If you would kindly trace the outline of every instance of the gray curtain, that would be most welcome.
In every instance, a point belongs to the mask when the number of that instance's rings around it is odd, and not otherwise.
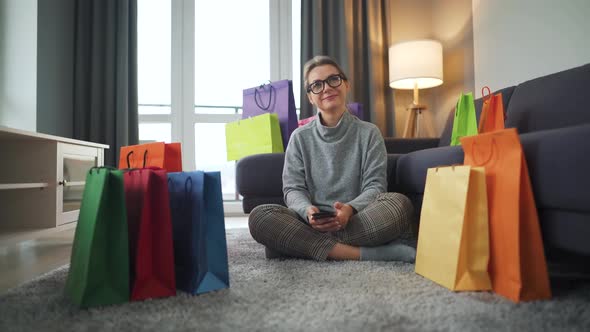
[[[389,11],[389,0],[347,0],[341,1],[319,0],[302,0],[301,60],[302,68],[304,63],[315,55],[328,55],[336,59],[343,68],[350,79],[351,89],[350,101],[362,103],[368,120],[377,125],[384,136],[395,136],[395,120],[393,94],[388,84],[388,52],[389,44],[387,19]],[[301,118],[314,115],[306,96],[302,92],[301,107]]]
[[[76,0],[74,62],[74,138],[107,144],[111,147],[105,151],[105,165],[117,166],[120,146],[138,144],[137,58],[137,0]]]
[[[302,0],[301,25],[301,68],[303,71],[303,65],[315,55],[327,55],[333,57],[343,68],[348,75],[348,58],[344,7],[342,1],[326,0]],[[306,118],[314,115],[314,111],[305,93],[305,87],[301,88],[300,118]],[[301,81],[303,85],[304,78],[302,76]]]

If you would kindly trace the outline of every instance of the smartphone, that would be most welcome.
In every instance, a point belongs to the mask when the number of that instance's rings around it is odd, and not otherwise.
[[[312,214],[312,218],[316,220],[318,219],[322,219],[336,216],[335,212],[329,211],[319,211],[321,212],[314,213]]]

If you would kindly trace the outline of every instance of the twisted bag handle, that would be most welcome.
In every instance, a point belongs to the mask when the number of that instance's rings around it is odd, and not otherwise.
[[[487,100],[491,100],[492,96],[490,88],[488,86],[484,86],[481,91],[484,102],[486,101],[486,97],[488,97]],[[487,95],[485,92],[486,88],[487,90]]]
[[[454,171],[454,167],[457,166],[465,166],[462,164],[453,164],[449,165],[440,165],[435,167],[435,173],[438,173],[439,168],[447,167],[451,167],[452,171]]]
[[[126,158],[128,169],[131,169],[130,161],[130,157],[134,152],[135,151],[131,151],[127,154]],[[148,151],[147,148],[144,152],[143,159],[143,168],[147,167],[146,166],[147,156]]]
[[[485,125],[488,120],[487,120],[490,110],[492,98],[491,89],[487,86],[483,86],[481,92],[483,101],[482,105],[482,109],[480,115],[480,120],[478,126],[478,132],[480,133],[484,132]],[[483,108],[486,103],[488,103],[488,107],[489,107],[487,112],[483,112]],[[487,88],[487,95],[485,92]]]
[[[485,160],[481,162],[477,161],[476,154],[476,143],[474,140],[471,146],[472,156],[473,156],[473,160],[475,164],[474,166],[483,166],[487,164],[491,161],[495,150],[497,155],[498,151],[498,148],[495,140],[493,136],[491,137],[492,147],[489,154]]]
[[[189,175],[185,181],[184,196],[184,201],[182,205],[183,210],[184,208],[185,210],[187,206],[190,206],[191,200],[190,194],[192,189],[192,179]],[[170,177],[169,176],[167,180],[168,185],[169,189],[174,183]],[[160,168],[150,167],[150,169],[162,169]]]
[[[261,109],[265,111],[268,111],[272,103],[273,90],[275,93],[275,100],[276,98],[276,92],[274,87],[270,83],[268,84],[264,84],[255,89],[254,98],[254,100],[257,106]],[[268,105],[266,106],[261,105],[262,103],[262,97],[259,97],[259,89],[265,89],[265,86],[269,86],[269,94]],[[260,99],[260,104],[258,100],[258,99]]]
[[[185,181],[185,202],[188,204],[185,204],[185,208],[187,206],[191,206],[191,196],[192,186],[193,184],[192,179],[189,175]]]
[[[168,187],[170,192],[172,192],[173,191],[169,189],[174,186],[171,178],[169,177],[168,176],[167,181]],[[172,206],[174,201],[175,200],[170,199],[170,206],[171,212],[178,209],[177,208]],[[170,198],[172,198],[172,194],[170,194]]]
[[[94,166],[90,168],[89,173],[92,174],[93,170],[96,170],[97,174],[101,169],[105,169],[110,171],[113,170],[117,170],[117,168],[109,166]]]

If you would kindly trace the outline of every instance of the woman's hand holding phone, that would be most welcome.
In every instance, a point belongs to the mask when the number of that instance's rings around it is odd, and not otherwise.
[[[310,206],[307,210],[308,219],[310,224],[313,228],[322,232],[333,232],[337,231],[341,229],[341,225],[338,223],[335,212],[327,211],[320,211],[316,206]]]

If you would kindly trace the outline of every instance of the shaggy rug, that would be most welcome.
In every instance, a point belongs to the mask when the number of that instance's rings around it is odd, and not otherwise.
[[[138,330],[161,331],[265,330],[270,331],[377,331],[384,330],[407,331],[519,331],[590,330],[590,284],[552,280],[554,298],[549,301],[515,304],[499,296],[486,292],[451,292],[414,273],[412,264],[379,262],[318,262],[294,259],[282,260],[266,260],[262,246],[253,241],[246,229],[232,229],[227,232],[231,288],[198,296],[192,296],[179,292],[175,297],[83,310],[77,309],[64,298],[63,291],[68,270],[67,265],[11,290],[0,296],[0,331],[134,331]]]

